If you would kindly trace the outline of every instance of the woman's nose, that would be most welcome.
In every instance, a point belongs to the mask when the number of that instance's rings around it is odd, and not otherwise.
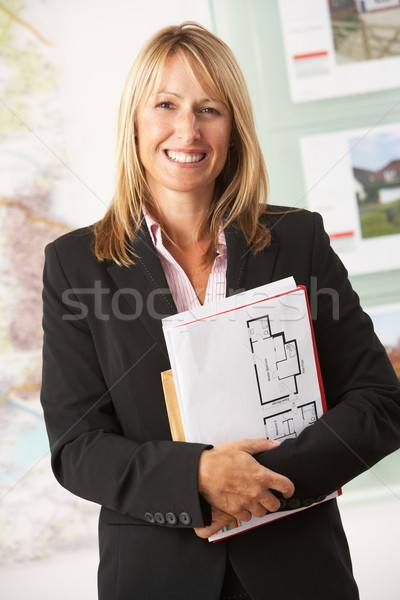
[[[190,111],[186,111],[178,115],[176,126],[177,132],[178,137],[187,143],[191,141],[199,138],[199,124],[195,114]]]

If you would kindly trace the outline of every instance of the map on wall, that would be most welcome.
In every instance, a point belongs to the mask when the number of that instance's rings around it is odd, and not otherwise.
[[[48,444],[39,398],[41,375],[41,350],[42,340],[41,317],[41,276],[43,265],[43,251],[46,244],[69,230],[73,223],[59,222],[52,214],[53,195],[68,191],[71,174],[65,164],[65,152],[63,144],[63,117],[59,107],[57,56],[52,6],[50,0],[34,1],[11,0],[0,4],[0,210],[0,304],[1,308],[0,335],[1,368],[0,373],[0,533],[0,563],[18,562],[40,558],[59,550],[76,548],[91,542],[97,510],[93,505],[75,498],[57,484],[50,470]]]
[[[158,29],[171,23],[192,20],[211,27],[210,6],[208,0],[172,0],[166,5],[160,2],[157,9],[116,0],[112,4],[95,0],[0,0],[0,398],[0,565],[30,561],[47,557],[63,563],[71,557],[81,566],[82,555],[97,555],[97,505],[77,498],[58,484],[51,472],[48,442],[40,402],[42,329],[41,324],[42,303],[41,298],[44,249],[47,243],[72,229],[93,223],[103,215],[112,197],[116,126],[119,100],[129,68],[144,41]],[[88,549],[76,556],[77,548]]]

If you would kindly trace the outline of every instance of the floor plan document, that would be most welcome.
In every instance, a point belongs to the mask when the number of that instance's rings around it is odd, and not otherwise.
[[[324,412],[325,402],[305,288],[296,285],[292,277],[162,320],[172,370],[180,415],[186,441],[219,444],[246,438],[264,437],[281,441],[298,436],[307,427],[312,425]],[[209,540],[214,541],[281,517],[271,513],[262,518],[253,517],[248,523],[234,522]]]

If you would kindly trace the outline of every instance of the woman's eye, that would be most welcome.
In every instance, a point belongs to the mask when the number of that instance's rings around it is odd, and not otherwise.
[[[165,101],[161,101],[163,102],[159,102],[156,106],[158,108],[166,109],[167,108],[172,108],[172,103]]]
[[[219,114],[217,110],[215,108],[209,107],[204,107],[201,111],[207,114]]]

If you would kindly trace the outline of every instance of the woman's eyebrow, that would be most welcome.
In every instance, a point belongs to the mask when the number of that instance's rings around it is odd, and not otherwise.
[[[173,95],[177,97],[181,98],[183,97],[179,94],[175,92],[168,90],[161,90],[155,93],[156,96],[166,94]]]
[[[183,97],[182,95],[176,92],[169,90],[161,90],[157,92],[156,91],[155,95],[158,96],[166,94],[175,96],[176,97],[180,99],[184,98]],[[200,99],[200,102],[217,102],[223,104],[223,102],[216,97],[208,95]]]

